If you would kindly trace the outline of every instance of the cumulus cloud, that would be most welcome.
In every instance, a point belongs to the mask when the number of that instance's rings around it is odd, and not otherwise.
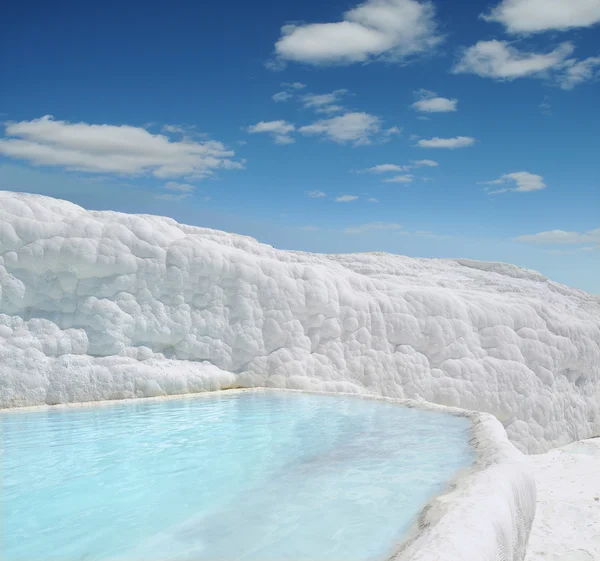
[[[548,79],[552,81],[562,88],[568,90],[584,82],[597,78],[600,74],[600,57],[590,57],[586,59],[569,58],[574,51],[573,45],[569,42],[564,42],[549,53],[539,53],[522,51],[506,41],[481,41],[464,50],[461,58],[452,71],[456,73],[470,73],[489,78],[508,81],[525,77]]]
[[[401,135],[403,130],[399,127],[395,126],[384,130],[383,133],[384,137],[387,137],[388,139],[392,136],[397,135]]]
[[[562,89],[569,90],[573,88],[577,85],[586,81],[598,78],[600,75],[600,57],[590,57],[580,61],[573,59],[566,60],[564,71],[558,78],[558,84]]]
[[[373,230],[399,230],[403,228],[400,224],[392,223],[377,222],[373,222],[354,227],[350,227],[343,230],[347,234],[361,234]]]
[[[498,194],[508,192],[528,192],[541,190],[547,187],[543,180],[542,176],[523,171],[506,174],[495,180],[484,182],[481,184],[492,185],[499,185],[514,182],[517,187],[508,187],[490,191],[489,194]]]
[[[436,167],[439,165],[438,162],[432,160],[426,159],[422,160],[412,161],[412,164],[416,167]]]
[[[544,54],[521,51],[506,41],[491,40],[493,41],[481,41],[465,50],[461,59],[453,69],[453,73],[471,73],[484,77],[505,80],[509,80],[529,76],[538,76],[563,67],[567,58],[575,50],[570,42],[564,42],[552,51]]]
[[[418,141],[417,146],[424,148],[435,148],[454,149],[468,147],[474,144],[476,140],[475,138],[463,136],[448,138],[442,138],[436,137],[429,139],[422,139]]]
[[[169,201],[179,201],[190,197],[196,190],[196,186],[186,183],[171,182],[164,183],[163,188],[168,191],[172,191],[169,193],[163,193],[155,194],[153,198]],[[205,200],[209,200],[211,197],[204,197]]]
[[[287,101],[293,97],[293,95],[289,92],[281,91],[283,92],[278,92],[272,96],[272,100],[276,102],[283,102]]]
[[[185,128],[179,125],[175,125],[165,124],[162,128],[163,132],[172,133],[178,133],[182,134],[186,132]]]
[[[348,64],[378,59],[393,60],[404,60],[408,57],[428,51],[440,42],[441,38],[437,33],[435,18],[435,9],[432,2],[412,0],[369,0],[344,13],[341,21],[333,23],[322,23],[298,25],[284,25],[281,30],[282,35],[275,45],[277,59],[315,64]]]
[[[193,141],[189,139],[175,141],[162,134],[153,134],[143,128],[126,125],[89,124],[84,122],[74,123],[56,120],[49,114],[41,118],[29,121],[11,122],[6,125],[6,137],[0,140],[0,155],[25,160],[35,165],[59,166],[71,170],[95,173],[110,173],[122,175],[143,175],[150,174],[162,178],[187,176],[199,178],[208,176],[218,169],[241,169],[244,163],[233,160],[235,154],[218,141]]]
[[[330,93],[324,94],[305,94],[302,99],[304,107],[312,109],[320,113],[332,113],[342,111],[343,107],[338,103],[341,97],[348,93],[348,90],[344,89],[339,89]]]
[[[402,166],[394,164],[381,164],[375,166],[358,171],[357,173],[370,173],[379,174],[393,172],[402,172],[410,170],[412,166]]]
[[[358,196],[350,195],[343,195],[335,198],[336,203],[337,202],[350,202],[354,201],[358,199]]]
[[[311,190],[309,191],[305,191],[305,193],[308,197],[313,198],[321,198],[326,197],[326,193],[322,191],[318,190]]]
[[[303,89],[307,86],[306,85],[300,82],[281,82],[281,87],[287,88],[293,90],[299,90]]]
[[[320,135],[337,143],[351,143],[355,145],[371,144],[373,136],[380,132],[381,128],[381,120],[377,117],[364,112],[352,112],[328,119],[320,120],[310,125],[305,126],[298,128],[299,132],[305,135]]]
[[[409,183],[413,181],[414,180],[414,176],[409,174],[405,175],[397,175],[393,177],[384,179],[382,181],[386,183]]]
[[[434,92],[422,89],[416,92],[415,93],[419,99],[411,105],[412,108],[420,112],[432,113],[441,112],[452,112],[457,111],[457,107],[458,99],[451,99],[440,97]]]
[[[580,232],[557,230],[546,231],[534,234],[520,236],[513,239],[518,242],[535,245],[572,245],[595,244],[595,246],[581,248],[582,251],[588,251],[600,249],[600,228],[580,233]]]
[[[505,26],[507,32],[515,34],[536,33],[552,30],[564,31],[572,28],[589,27],[600,22],[600,0],[503,0],[487,14],[480,16],[487,21],[500,23]]]
[[[276,120],[267,122],[263,121],[251,126],[246,130],[251,134],[264,133],[272,135],[277,144],[289,144],[296,141],[290,135],[291,132],[295,131],[295,126],[292,124],[284,120]]]

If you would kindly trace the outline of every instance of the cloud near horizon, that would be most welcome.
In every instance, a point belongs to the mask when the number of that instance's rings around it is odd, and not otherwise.
[[[575,245],[594,244],[590,246],[581,248],[580,251],[585,251],[600,250],[600,228],[583,232],[556,230],[547,231],[529,235],[523,235],[512,239],[514,241],[531,245]]]
[[[235,153],[220,142],[211,140],[197,141],[186,139],[175,141],[163,134],[153,134],[144,128],[126,125],[89,124],[84,122],[72,123],[55,119],[50,114],[30,121],[10,122],[5,125],[6,137],[0,140],[0,154],[11,158],[25,160],[34,165],[60,167],[70,171],[123,175],[151,175],[161,178],[191,177],[196,178],[206,177],[221,169],[242,169],[244,162],[234,160]]]

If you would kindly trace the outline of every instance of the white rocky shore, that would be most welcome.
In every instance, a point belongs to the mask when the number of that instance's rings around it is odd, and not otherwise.
[[[41,196],[0,192],[0,408],[179,394],[236,387],[263,387],[344,392],[413,399],[492,414],[501,422],[513,446],[530,455],[521,462],[529,465],[538,485],[538,510],[529,542],[526,560],[585,561],[599,559],[600,535],[598,489],[600,458],[596,441],[574,442],[600,435],[600,298],[553,282],[535,272],[508,265],[465,260],[415,259],[385,254],[323,255],[277,250],[246,237],[176,223],[168,218],[83,210],[74,204]],[[523,554],[496,537],[499,547],[480,561],[523,559]],[[498,471],[498,490],[510,479],[510,474]],[[440,542],[439,560],[455,559],[444,555]]]

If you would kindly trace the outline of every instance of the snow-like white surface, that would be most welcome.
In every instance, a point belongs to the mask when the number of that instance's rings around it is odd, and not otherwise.
[[[473,420],[473,432],[472,443],[478,458],[473,468],[457,478],[449,492],[437,497],[427,505],[421,514],[414,539],[410,540],[391,561],[523,561],[526,552],[528,539],[536,511],[536,485],[527,467],[525,457],[508,441],[506,433],[499,422],[492,415],[462,412]],[[421,404],[425,408],[432,406]]]
[[[598,298],[552,282],[534,272],[503,264],[460,260],[425,260],[382,254],[323,255],[277,250],[246,237],[179,224],[169,218],[88,211],[70,203],[41,196],[0,192],[0,407],[173,394],[237,386],[260,386],[365,393],[404,398],[420,398],[436,403],[492,413],[503,423],[512,441],[523,451],[538,452],[600,433],[600,304]]]
[[[537,484],[538,502],[536,515],[530,537],[526,561],[600,561],[600,438],[577,442],[541,455],[527,457]]]

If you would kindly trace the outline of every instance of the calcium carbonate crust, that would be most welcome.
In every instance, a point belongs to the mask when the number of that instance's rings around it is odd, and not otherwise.
[[[471,418],[472,424],[471,444],[476,453],[476,460],[471,468],[463,471],[452,481],[447,492],[432,499],[421,513],[410,537],[388,561],[524,561],[528,542],[536,511],[536,485],[523,455],[510,443],[502,426],[492,415],[460,410],[438,406],[440,411]],[[429,409],[436,409],[425,403],[418,403],[413,406]]]
[[[414,259],[386,254],[324,255],[278,250],[249,238],[181,224],[165,217],[89,211],[71,203],[37,195],[0,192],[0,408],[180,394],[239,387],[263,387],[342,392],[417,399],[492,414],[503,424],[512,442],[521,450],[534,453],[600,434],[600,303],[595,296],[551,282],[539,273],[504,264],[464,260]]]

